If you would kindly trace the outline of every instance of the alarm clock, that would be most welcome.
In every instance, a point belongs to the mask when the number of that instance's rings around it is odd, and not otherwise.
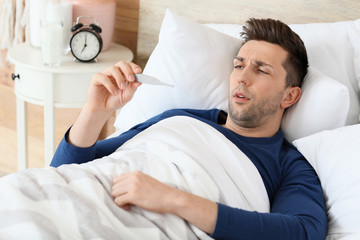
[[[72,54],[76,60],[83,62],[87,62],[96,61],[96,57],[98,56],[101,51],[103,46],[103,42],[100,34],[102,30],[101,29],[96,22],[95,18],[86,16],[79,16],[76,21],[71,30],[73,34],[70,40],[70,47]],[[88,25],[78,22],[82,18],[91,18],[94,23]]]

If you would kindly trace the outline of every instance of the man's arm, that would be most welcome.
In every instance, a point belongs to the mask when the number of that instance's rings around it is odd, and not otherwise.
[[[253,212],[235,208],[219,204],[218,213],[218,218],[215,231],[212,236],[217,239],[235,239],[240,235],[245,239],[290,239],[294,240],[309,239],[325,239],[327,228],[327,218],[323,194],[319,180],[313,168],[305,161],[295,161],[288,163],[284,163],[288,166],[282,174],[282,182],[272,199],[270,213],[265,213]]]
[[[58,167],[63,164],[76,163],[82,163],[90,161],[94,159],[99,151],[109,155],[111,150],[118,147],[117,143],[113,141],[108,144],[95,144],[104,125],[114,111],[123,106],[131,99],[140,83],[134,81],[134,73],[141,73],[141,68],[133,63],[120,62],[99,73],[94,75],[89,87],[88,96],[88,100],[82,109],[79,116],[74,124],[65,135],[58,147],[56,151],[50,166]],[[105,152],[98,148],[99,146],[104,148]]]
[[[134,171],[136,172],[126,173],[114,178],[114,184],[112,189],[112,193],[115,203],[126,210],[130,209],[132,204],[151,211],[163,213],[170,213],[178,216],[193,224],[206,233],[210,234],[214,231],[217,217],[217,204],[211,201],[177,189],[164,184],[153,178],[139,171]]]
[[[172,213],[182,218],[196,226],[216,239],[237,239],[241,236],[245,239],[324,239],[326,234],[327,222],[321,187],[314,171],[310,167],[294,166],[303,170],[291,173],[293,176],[286,176],[292,178],[279,188],[272,204],[271,213],[261,213],[254,211],[248,211],[219,204],[189,193],[184,192],[166,185],[140,172],[134,172],[115,177],[112,192],[115,203],[126,210],[130,209],[131,205],[135,205],[151,211],[163,213]],[[299,178],[303,180],[297,182]]]
[[[121,61],[100,73],[95,74],[91,82],[88,93],[88,100],[70,131],[67,141],[75,146],[84,148],[92,146],[96,142],[103,127],[111,115],[116,109],[120,108],[130,101],[140,83],[135,82],[135,78],[134,73],[140,73],[141,71],[140,67],[133,63],[127,63]]]

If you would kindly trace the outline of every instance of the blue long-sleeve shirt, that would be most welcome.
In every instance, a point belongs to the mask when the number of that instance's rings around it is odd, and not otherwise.
[[[87,162],[110,154],[125,142],[140,132],[159,121],[172,116],[181,115],[189,116],[200,120],[212,126],[223,134],[241,150],[245,153],[257,168],[263,180],[270,202],[270,213],[253,212],[235,208],[218,203],[218,215],[215,230],[211,236],[216,239],[325,239],[327,227],[327,219],[323,196],[319,180],[314,170],[296,148],[285,139],[281,130],[274,136],[266,138],[255,138],[241,136],[218,124],[221,111],[217,109],[205,110],[174,109],[163,113],[145,122],[134,127],[117,137],[99,141],[89,148],[78,148],[68,143],[65,136],[59,145],[50,166],[58,166],[62,164]]]

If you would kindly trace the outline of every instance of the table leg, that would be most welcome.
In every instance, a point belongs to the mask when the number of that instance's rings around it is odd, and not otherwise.
[[[17,127],[17,135],[18,165],[18,171],[23,170],[27,168],[27,159],[28,151],[27,144],[28,146],[27,129],[27,106],[26,102],[18,97],[16,99]]]
[[[55,152],[56,138],[55,133],[56,135],[55,127],[56,129],[55,122],[55,118],[54,95],[54,81],[52,73],[51,75],[45,82],[45,88],[44,111],[44,141],[45,147],[44,145],[45,155],[45,166],[49,166],[50,163],[52,159],[54,152]]]

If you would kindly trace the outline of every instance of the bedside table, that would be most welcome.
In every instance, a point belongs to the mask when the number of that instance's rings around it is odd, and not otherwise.
[[[101,52],[97,58],[97,62],[85,63],[73,61],[74,57],[70,54],[62,57],[60,67],[48,67],[42,64],[42,58],[41,49],[32,47],[27,42],[14,47],[8,51],[8,58],[15,66],[15,73],[13,74],[15,83],[17,126],[18,166],[18,171],[27,168],[27,157],[28,153],[27,146],[27,102],[44,106],[44,142],[45,166],[48,166],[52,158],[56,148],[55,131],[55,107],[68,108],[80,108],[87,100],[87,91],[93,74],[99,72],[121,60],[130,62],[133,58],[133,54],[130,49],[118,44],[112,43],[107,51]]]

